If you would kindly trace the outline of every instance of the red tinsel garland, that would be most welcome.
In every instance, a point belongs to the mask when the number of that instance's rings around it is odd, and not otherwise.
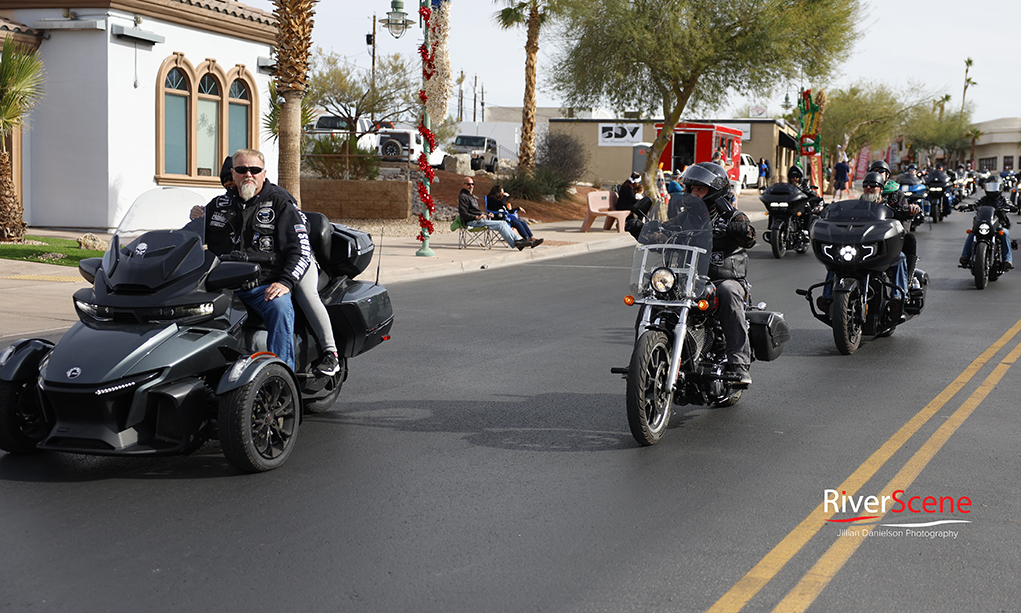
[[[435,179],[435,173],[429,163],[426,154],[422,152],[417,161],[426,181],[418,183],[418,193],[423,206],[423,211],[419,215],[419,222],[423,232],[417,237],[419,241],[425,241],[427,237],[433,233],[435,229],[433,222],[425,214],[425,210],[429,212],[430,217],[434,217],[436,210],[435,203],[429,191],[429,186]],[[435,73],[435,55],[423,44],[419,49],[423,65],[423,76],[425,80],[430,80]],[[435,151],[436,147],[435,135],[424,124],[424,111],[417,130],[429,142],[430,151]],[[420,6],[419,13],[425,23],[425,30],[429,30],[432,10],[427,6]],[[427,103],[428,97],[423,89],[419,93],[419,98],[423,106]]]

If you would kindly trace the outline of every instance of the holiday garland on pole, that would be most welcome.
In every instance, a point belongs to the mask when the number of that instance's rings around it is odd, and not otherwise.
[[[423,207],[418,217],[422,230],[417,239],[427,244],[428,237],[434,232],[435,203],[430,192],[431,183],[435,180],[435,174],[429,162],[428,155],[436,149],[436,139],[429,125],[429,116],[442,120],[446,115],[451,89],[450,65],[447,44],[449,32],[449,0],[432,0],[432,8],[423,4],[418,11],[425,24],[425,43],[418,48],[422,61],[423,86],[418,95],[423,107],[418,130],[428,145],[418,159],[418,164],[423,174],[423,180],[418,183],[418,193]]]

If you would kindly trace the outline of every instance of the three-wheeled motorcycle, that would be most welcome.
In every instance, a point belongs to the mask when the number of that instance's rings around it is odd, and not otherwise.
[[[44,339],[23,339],[0,352],[0,449],[21,455],[42,450],[112,456],[153,456],[192,453],[206,441],[218,439],[228,462],[243,472],[260,472],[280,467],[293,451],[304,413],[328,410],[336,401],[347,374],[346,359],[364,353],[388,338],[394,316],[386,287],[354,279],[371,261],[374,247],[369,234],[329,222],[322,214],[308,214],[310,239],[320,265],[319,288],[339,347],[341,368],[329,377],[314,370],[321,352],[305,319],[298,313],[295,324],[296,370],[266,349],[266,329],[233,292],[255,283],[261,271],[258,262],[222,260],[204,248],[201,223],[188,230],[155,229],[184,225],[192,205],[204,203],[202,197],[186,190],[168,188],[144,193],[127,212],[103,257],[82,260],[79,271],[94,286],[77,291],[73,298],[79,320],[56,344]]]

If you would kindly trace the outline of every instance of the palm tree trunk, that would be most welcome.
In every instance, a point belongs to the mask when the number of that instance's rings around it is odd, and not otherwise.
[[[23,220],[23,209],[21,203],[17,198],[12,176],[12,167],[10,154],[7,150],[0,152],[0,239],[7,241],[19,241],[23,239],[26,226]]]
[[[284,99],[284,103],[281,107],[279,121],[279,159],[278,163],[279,185],[289,192],[295,199],[300,209],[301,202],[300,187],[301,143],[301,105],[303,96],[302,92],[290,90],[281,94]]]
[[[521,143],[519,153],[519,169],[529,171],[535,168],[535,153],[536,95],[535,90],[539,44],[538,40],[541,23],[538,7],[533,4],[530,10],[528,20],[526,45],[525,84],[522,119]]]

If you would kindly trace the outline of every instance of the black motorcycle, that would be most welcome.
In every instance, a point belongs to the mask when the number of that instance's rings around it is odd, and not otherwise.
[[[232,291],[254,283],[261,273],[258,262],[222,260],[203,248],[202,223],[192,230],[153,230],[138,234],[135,228],[167,227],[167,209],[177,209],[172,219],[187,218],[190,205],[152,211],[165,218],[162,225],[135,208],[146,199],[140,198],[127,214],[103,257],[82,260],[79,272],[94,285],[73,294],[78,320],[56,345],[44,339],[22,339],[0,354],[0,449],[21,455],[42,450],[111,456],[153,456],[192,453],[206,441],[218,439],[228,462],[243,472],[262,472],[281,466],[294,449],[303,414],[325,411],[334,405],[347,375],[346,359],[366,352],[388,338],[394,315],[386,288],[377,284],[353,280],[368,266],[375,248],[368,234],[330,222],[320,214],[308,214],[311,243],[322,269],[319,286],[341,354],[341,368],[334,376],[319,375],[312,366],[321,358],[314,336],[297,308],[295,325],[296,371],[266,349],[266,329]]]
[[[927,198],[930,204],[930,215],[934,222],[938,222],[949,215],[951,211],[951,205],[955,194],[953,184],[944,172],[936,171],[932,171],[925,176],[925,183],[928,196]]]
[[[850,355],[859,347],[862,336],[890,336],[897,326],[919,314],[923,308],[928,276],[924,271],[915,269],[913,280],[909,280],[909,295],[905,297],[887,271],[898,262],[906,231],[900,221],[893,219],[891,210],[883,204],[856,200],[848,200],[829,204],[811,229],[813,252],[831,274],[827,280],[796,291],[808,300],[813,316],[832,328],[835,343],[841,354]],[[817,289],[823,289],[821,300],[813,301],[813,292]],[[830,289],[831,297],[824,296],[827,285]]]
[[[762,236],[770,244],[775,258],[783,258],[789,248],[800,254],[806,253],[810,245],[810,241],[808,232],[813,208],[823,200],[820,196],[810,197],[796,186],[788,183],[777,183],[768,187],[760,197],[766,209],[769,220],[769,228]]]
[[[990,281],[996,281],[1006,270],[1004,256],[998,236],[1003,230],[1003,224],[994,206],[981,206],[977,208],[970,234],[973,238],[972,251],[970,262],[966,267],[972,271],[977,289],[984,289]],[[1017,242],[1012,240],[1012,249],[1017,249]]]
[[[630,294],[624,302],[641,306],[636,332],[636,341],[628,367],[611,369],[612,373],[623,375],[627,382],[626,404],[629,425],[635,440],[644,445],[657,444],[666,430],[674,403],[726,407],[737,403],[744,390],[733,387],[736,377],[723,373],[726,359],[724,334],[717,315],[716,287],[707,277],[712,250],[712,230],[705,204],[700,199],[686,195],[679,215],[664,223],[646,222],[639,236],[632,267]],[[782,314],[765,310],[765,303],[746,310],[754,359],[766,361],[778,358],[791,334]]]

